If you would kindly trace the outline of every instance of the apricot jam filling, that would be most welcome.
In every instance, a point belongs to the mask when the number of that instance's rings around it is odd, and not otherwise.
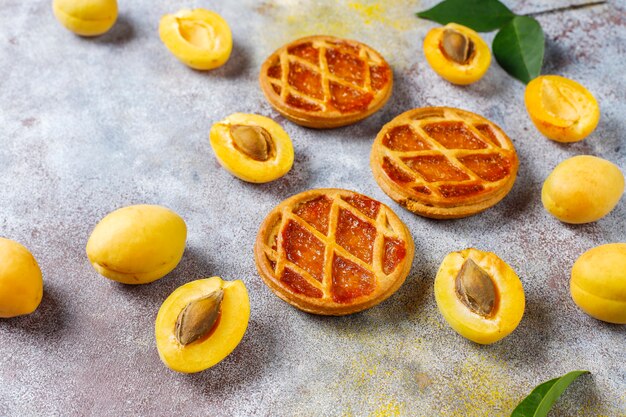
[[[285,268],[280,279],[287,286],[295,293],[302,294],[308,297],[317,298],[321,298],[323,294],[321,290],[317,288],[310,284],[307,280],[297,273],[288,268]]]
[[[408,125],[395,126],[387,132],[383,138],[383,145],[392,150],[399,151],[415,151],[428,149],[432,148]]]
[[[367,197],[360,195],[356,195],[345,196],[341,198],[347,202],[354,207],[367,216],[372,219],[376,219],[380,208],[380,203]]]
[[[399,264],[406,256],[406,247],[405,242],[401,240],[396,238],[392,238],[385,236],[384,241],[383,269],[384,274],[391,274]]]
[[[437,123],[428,124],[423,127],[424,131],[448,149],[483,149],[487,147],[487,145],[468,129],[464,123],[460,122],[439,122]]]
[[[365,92],[352,88],[348,87],[338,83],[330,81],[330,91],[331,97],[330,102],[334,108],[343,113],[362,111],[368,108],[369,104],[374,98],[373,93]]]
[[[403,161],[412,169],[419,173],[427,182],[444,181],[459,181],[468,180],[469,176],[451,164],[447,158],[442,155],[426,155],[407,158],[403,158]]]
[[[322,82],[320,73],[315,72],[300,64],[296,63],[291,63],[289,67],[288,82],[295,90],[314,98],[319,99],[324,99],[324,94],[322,88]]]
[[[510,171],[510,161],[498,154],[475,154],[457,158],[462,163],[482,179],[486,181],[495,182],[509,175]]]
[[[321,196],[305,202],[299,205],[294,211],[294,213],[313,226],[317,230],[325,235],[329,234],[328,233],[329,218],[332,202],[327,196]]]
[[[364,86],[366,69],[366,63],[353,54],[346,54],[334,49],[326,50],[326,57],[328,68],[330,73],[348,81],[360,87]]]
[[[311,233],[303,227],[292,220],[290,220],[285,228],[283,232],[283,245],[287,259],[308,272],[317,280],[321,282],[323,278],[324,250],[324,244]]]
[[[374,291],[376,284],[375,278],[372,272],[340,256],[335,254],[332,267],[332,296],[334,301],[340,303],[346,303],[351,301],[356,298],[370,294]]]
[[[319,49],[314,47],[311,43],[304,43],[288,48],[288,53],[295,56],[299,57],[313,64],[318,65],[319,63]]]
[[[368,222],[362,220],[350,212],[344,209],[340,209],[339,213],[335,239],[337,243],[366,263],[371,264],[374,241],[376,236],[376,228]]]

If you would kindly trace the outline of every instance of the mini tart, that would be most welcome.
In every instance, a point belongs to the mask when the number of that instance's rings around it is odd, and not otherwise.
[[[315,128],[332,128],[352,124],[369,116],[381,108],[389,98],[392,92],[393,78],[391,68],[380,54],[368,46],[356,41],[326,36],[312,36],[299,39],[280,48],[269,57],[262,66],[259,78],[262,90],[272,106],[288,119],[300,125]]]
[[[343,315],[358,312],[376,305],[392,295],[403,283],[411,268],[414,252],[414,244],[408,229],[389,207],[365,196],[351,191],[336,189],[315,189],[298,194],[285,200],[269,213],[260,228],[254,250],[257,269],[262,279],[276,295],[293,306],[310,313],[325,315]]]
[[[409,210],[426,217],[441,219],[466,217],[481,212],[494,205],[504,198],[513,186],[519,165],[517,154],[511,141],[497,125],[479,115],[463,110],[445,107],[427,107],[410,110],[398,116],[383,127],[376,137],[371,151],[370,166],[379,185],[391,198]]]

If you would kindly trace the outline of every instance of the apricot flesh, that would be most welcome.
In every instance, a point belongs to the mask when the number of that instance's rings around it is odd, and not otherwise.
[[[292,142],[288,135],[280,125],[269,118],[253,114],[235,113],[223,120],[214,124],[210,132],[210,142],[219,163],[228,171],[235,176],[245,181],[256,183],[263,183],[275,180],[283,176],[291,169],[294,159],[294,152]]]
[[[576,260],[571,271],[570,290],[573,301],[585,312],[596,319],[615,324],[626,324],[626,243],[610,243],[593,248],[584,253]]]
[[[533,79],[527,86],[525,92],[525,103],[528,114],[538,130],[549,139],[560,142],[576,142],[582,140],[595,130],[599,120],[600,114],[599,106],[593,95],[583,86],[577,82],[564,77],[553,75],[544,75]]]
[[[156,205],[135,205],[118,209],[105,216],[95,227],[87,243],[86,250],[89,260],[98,273],[112,280],[127,284],[145,284],[161,278],[173,270],[182,258],[186,242],[187,230],[185,222],[178,214],[167,208]]]
[[[10,239],[0,238],[0,318],[9,318],[29,314],[35,311],[42,299],[43,293],[43,282],[41,270],[33,256],[23,245]]]
[[[235,349],[242,339],[247,328],[250,314],[250,305],[247,291],[243,282],[239,280],[233,281],[225,281],[218,277],[213,277],[190,282],[176,289],[163,303],[159,310],[155,324],[155,333],[157,348],[161,359],[166,366],[175,371],[183,373],[194,373],[210,368],[224,359]],[[178,323],[182,311],[194,301],[199,300],[217,291],[223,291],[220,304],[219,317],[206,333],[190,343],[182,344],[177,335]]]
[[[53,12],[58,21],[66,28],[76,34],[88,37],[101,35],[107,32],[114,24],[118,15],[118,8],[116,0],[53,0]]]
[[[624,176],[618,167],[609,161],[597,157],[586,155],[580,155],[568,159],[557,165],[545,181],[542,188],[542,203],[547,211],[561,221],[576,224],[593,222],[602,218],[612,211],[618,203],[624,191],[625,184]]]
[[[491,53],[487,45],[478,33],[467,27],[455,23],[451,23],[443,27],[431,29],[425,37],[423,47],[425,57],[434,71],[449,82],[460,85],[466,85],[478,81],[488,70],[491,60]]]
[[[517,327],[523,316],[525,305],[525,297],[522,283],[512,268],[494,254],[471,248],[458,252],[452,252],[445,257],[436,276],[434,287],[436,302],[441,313],[452,328],[465,338],[480,344],[494,343],[508,335]]]
[[[184,9],[174,14],[163,15],[159,25],[159,32],[161,40],[174,56],[190,67],[199,70],[210,70],[221,66],[227,62],[232,50],[232,34],[228,24],[219,14],[201,8],[193,10]]]

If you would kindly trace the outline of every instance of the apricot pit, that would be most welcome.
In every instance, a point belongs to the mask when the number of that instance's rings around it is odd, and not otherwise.
[[[166,366],[175,371],[185,373],[194,373],[210,368],[226,358],[237,346],[243,338],[249,321],[250,307],[247,290],[242,281],[223,281],[219,276],[192,281],[178,288],[164,301],[158,313],[155,324],[155,333],[157,348],[161,359]]]
[[[480,344],[488,344],[496,342],[509,334],[517,327],[523,315],[525,304],[524,291],[520,280],[512,268],[494,254],[470,248],[459,252],[452,252],[446,256],[440,267],[435,280],[435,297],[440,312],[453,329],[466,338]]]
[[[210,133],[210,142],[219,163],[232,174],[245,181],[257,183],[265,183],[281,177],[287,173],[292,167],[294,158],[293,146],[287,133],[274,120],[261,116],[252,114],[234,113],[224,120],[213,124]]]

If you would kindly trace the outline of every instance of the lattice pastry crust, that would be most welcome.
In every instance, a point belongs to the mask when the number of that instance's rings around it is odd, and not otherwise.
[[[347,125],[368,117],[382,107],[391,95],[393,82],[392,72],[388,64],[378,52],[368,46],[356,41],[326,36],[312,36],[299,39],[280,48],[269,57],[262,66],[259,78],[262,89],[269,102],[285,117],[300,125],[316,128],[329,128]]]
[[[519,164],[515,149],[510,139],[497,125],[479,115],[463,110],[445,107],[428,107],[410,110],[398,116],[383,127],[376,137],[371,152],[370,165],[376,180],[382,189],[394,200],[408,209],[420,215],[433,218],[458,218],[476,214],[494,205],[506,196],[514,184]]]
[[[304,192],[287,199],[270,212],[260,227],[254,250],[257,269],[264,282],[282,299],[300,309],[311,313],[327,315],[343,315],[357,312],[376,305],[394,293],[404,281],[410,270],[414,254],[414,245],[408,229],[389,207],[375,200],[351,191],[336,189],[317,189]]]

